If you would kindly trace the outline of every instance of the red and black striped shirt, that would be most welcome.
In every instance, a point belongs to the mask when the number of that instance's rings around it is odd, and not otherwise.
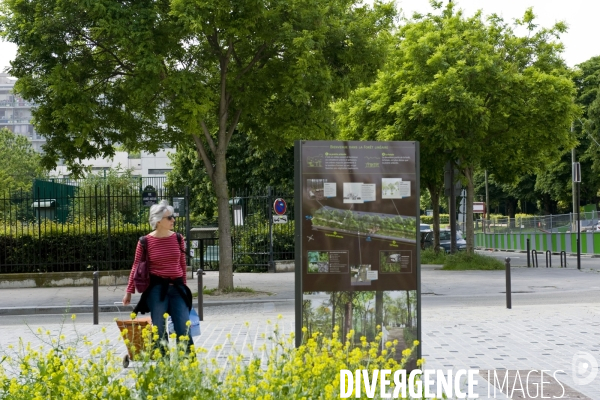
[[[175,233],[167,237],[155,237],[150,235],[146,235],[146,240],[148,255],[148,265],[150,273],[165,278],[176,278],[183,277],[184,283],[186,283],[186,255],[181,251],[185,251],[185,241],[182,236],[181,245],[177,241],[177,234]],[[143,250],[141,245],[138,240],[135,258],[129,279],[126,291],[129,293],[135,293],[134,276],[137,266],[143,255]]]

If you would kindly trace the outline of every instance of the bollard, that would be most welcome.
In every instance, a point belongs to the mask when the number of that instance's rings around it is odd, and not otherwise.
[[[576,241],[577,247],[577,269],[580,270],[581,268],[581,261],[580,257],[581,251],[581,246],[579,234],[580,235],[579,230],[578,229],[578,237]]]
[[[546,254],[546,268],[551,268],[551,251],[549,250],[547,250],[545,254]]]
[[[199,320],[203,322],[203,277],[204,273],[202,269],[197,270],[197,276],[198,298],[198,312]]]
[[[560,254],[561,268],[567,268],[566,251],[561,251]],[[563,257],[564,259],[564,267],[563,264]]]
[[[506,280],[506,299],[507,309],[511,309],[512,308],[511,299],[511,281],[510,262],[510,258],[507,257],[505,260]]]
[[[93,274],[93,323],[94,325],[98,325],[99,321],[99,305],[98,307],[99,301],[99,273],[100,272],[96,271]]]
[[[538,253],[534,248],[531,252],[532,260],[532,264],[534,268],[538,268],[539,266],[537,255]]]
[[[530,250],[531,252],[530,245],[530,240],[528,237],[526,240],[527,262],[527,267],[529,268],[531,267],[530,258]]]

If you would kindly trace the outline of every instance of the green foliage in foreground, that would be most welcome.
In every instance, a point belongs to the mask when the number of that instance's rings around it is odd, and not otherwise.
[[[171,346],[168,353],[163,357],[158,350],[145,350],[156,337],[156,327],[151,328],[132,325],[131,332],[123,331],[123,337],[135,339],[134,335],[143,340],[138,351],[134,351],[136,361],[129,370],[123,371],[118,353],[108,338],[95,345],[86,337],[76,337],[75,341],[69,343],[64,334],[56,337],[39,329],[38,334],[42,347],[20,343],[16,348],[0,349],[0,399],[22,400],[59,398],[80,399],[247,399],[329,399],[340,398],[340,369],[366,369],[371,376],[373,369],[403,369],[418,343],[414,342],[411,348],[395,355],[395,343],[389,342],[381,350],[381,333],[370,343],[362,336],[355,346],[352,330],[346,339],[340,338],[337,328],[330,339],[316,333],[307,338],[302,346],[295,348],[293,335],[283,336],[276,326],[260,348],[253,349],[251,344],[247,346],[252,355],[248,358],[239,353],[229,356],[226,365],[206,356],[208,350],[196,348],[187,356],[181,348]],[[218,345],[213,350],[220,353],[224,346]],[[364,385],[360,393],[366,398]],[[417,365],[421,365],[424,360],[417,360]],[[234,343],[223,343],[228,347]],[[125,344],[131,344],[127,338]]]
[[[445,258],[443,270],[504,270],[505,268],[503,263],[495,258],[475,253],[471,254],[464,252],[458,252],[458,253],[445,256]]]

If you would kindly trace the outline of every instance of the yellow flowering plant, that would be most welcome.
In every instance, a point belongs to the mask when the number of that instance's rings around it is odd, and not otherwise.
[[[71,399],[252,399],[256,400],[279,399],[336,399],[340,397],[340,370],[404,369],[419,343],[415,341],[412,347],[396,354],[397,342],[382,343],[381,332],[369,343],[364,336],[355,342],[353,330],[343,339],[337,326],[329,338],[315,332],[298,347],[294,346],[294,334],[283,335],[277,325],[273,325],[273,332],[260,347],[246,346],[242,353],[236,350],[225,359],[208,358],[206,349],[193,347],[187,354],[185,343],[171,344],[165,355],[151,345],[156,338],[156,327],[140,328],[144,346],[135,349],[135,361],[130,368],[124,371],[114,345],[107,339],[95,345],[85,337],[69,344],[61,337],[52,337],[48,332],[40,334],[50,346],[36,348],[22,343],[15,349],[0,349],[0,399],[50,399],[66,397]],[[228,343],[212,348],[216,353],[233,344],[229,338]],[[421,366],[424,360],[416,360],[416,365]],[[363,387],[362,397],[367,398]]]

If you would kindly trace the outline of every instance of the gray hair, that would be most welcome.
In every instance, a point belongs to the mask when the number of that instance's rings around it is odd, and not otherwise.
[[[156,229],[157,223],[164,217],[165,211],[169,211],[172,215],[174,212],[174,207],[170,206],[167,200],[162,200],[160,203],[152,205],[150,209],[149,216],[149,222],[152,228],[152,229]]]

